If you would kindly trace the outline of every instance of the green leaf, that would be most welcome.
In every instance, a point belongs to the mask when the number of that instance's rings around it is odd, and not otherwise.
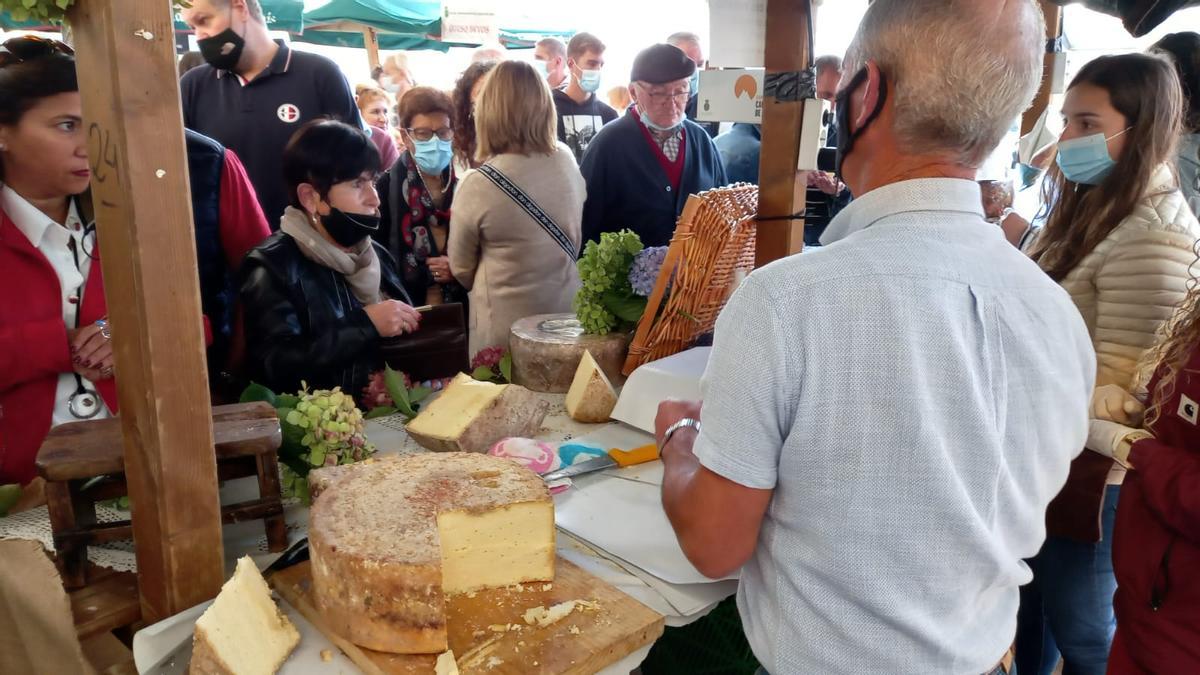
[[[322,449],[313,449],[309,456],[309,464],[315,467],[323,466],[326,456],[326,452]]]
[[[617,317],[623,321],[630,322],[638,322],[645,311],[648,299],[632,294],[624,295],[610,292],[603,296],[604,306]]]
[[[403,410],[410,407],[410,400],[408,395],[408,391],[405,385],[403,375],[393,369],[389,366],[385,366],[385,385],[397,408]]]
[[[398,412],[397,408],[389,406],[381,406],[371,409],[363,418],[367,420],[388,416]]]
[[[22,494],[22,487],[18,484],[7,484],[0,487],[0,517],[6,516],[8,512],[19,500]]]
[[[242,393],[239,402],[243,403],[261,401],[265,401],[269,403],[274,407],[279,407],[276,405],[277,397],[268,387],[252,382]]]
[[[414,405],[422,401],[430,395],[433,390],[427,387],[418,387],[410,390],[409,395],[410,403]]]
[[[490,382],[495,376],[494,370],[487,366],[481,366],[472,371],[472,378],[478,381]]]
[[[500,360],[499,365],[500,370],[505,382],[512,382],[512,357],[510,352],[506,352]]]
[[[282,394],[275,397],[275,406],[277,409],[294,408],[298,405],[301,400],[301,397],[291,394]]]

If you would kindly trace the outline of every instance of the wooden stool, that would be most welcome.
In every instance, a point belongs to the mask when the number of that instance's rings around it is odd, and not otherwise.
[[[124,450],[120,418],[110,418],[59,425],[50,431],[40,449],[36,462],[39,474],[46,480],[46,494],[58,565],[66,589],[80,588],[86,584],[87,546],[111,541],[132,539],[133,529],[129,520],[105,523],[96,522],[96,503],[128,495],[124,475]],[[282,437],[275,409],[265,401],[213,407],[213,420],[218,479],[223,481],[249,476],[258,476],[259,499],[221,507],[224,524],[257,519],[264,519],[269,549],[275,553],[287,547],[286,523],[283,514],[277,456]],[[104,480],[84,486],[101,475]]]

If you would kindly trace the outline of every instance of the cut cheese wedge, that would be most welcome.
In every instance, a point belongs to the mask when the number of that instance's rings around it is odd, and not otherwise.
[[[609,420],[618,398],[612,385],[589,351],[585,351],[575,373],[574,379],[566,397],[566,408],[570,417],[578,422],[597,423]]]
[[[438,656],[435,666],[435,675],[460,675],[453,652],[447,650]]]
[[[265,581],[249,556],[239,559],[234,575],[224,585],[213,603],[196,622],[193,643],[193,654],[188,673],[208,675],[274,675],[301,639],[297,629],[275,604]]]
[[[455,451],[484,453],[499,440],[508,437],[532,437],[536,435],[549,408],[549,403],[521,386],[477,381],[461,372],[406,428],[407,433],[420,445],[433,451]]]

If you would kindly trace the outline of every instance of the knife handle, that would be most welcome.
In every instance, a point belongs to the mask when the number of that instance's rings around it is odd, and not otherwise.
[[[622,468],[652,461],[659,459],[659,451],[656,444],[652,443],[628,451],[617,449],[610,449],[608,452],[609,456]]]

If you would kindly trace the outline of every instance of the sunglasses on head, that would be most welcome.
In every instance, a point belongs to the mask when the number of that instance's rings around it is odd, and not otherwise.
[[[71,47],[60,41],[34,36],[24,36],[9,39],[0,44],[0,68],[58,53],[70,56],[74,56],[74,51]]]

